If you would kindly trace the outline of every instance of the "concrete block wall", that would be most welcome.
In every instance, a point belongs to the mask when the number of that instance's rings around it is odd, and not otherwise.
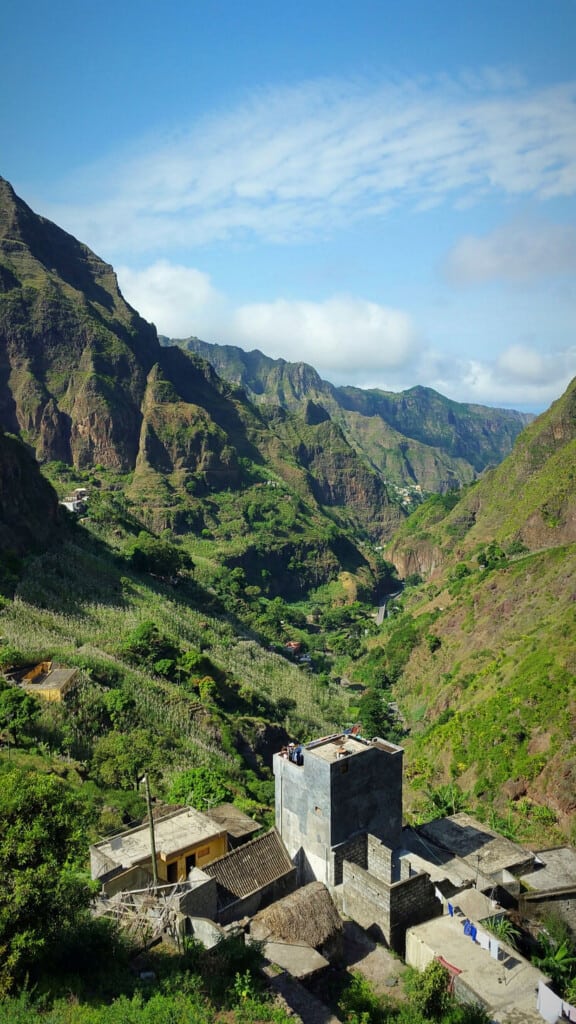
[[[378,878],[385,881],[390,885],[393,880],[392,862],[393,858],[392,849],[384,844],[377,838],[370,834],[367,838],[367,870]]]
[[[359,866],[346,861],[343,865],[342,894],[342,907],[344,914],[350,917],[379,940],[390,944],[390,886]]]
[[[559,893],[551,893],[529,894],[520,899],[519,906],[520,910],[528,916],[541,918],[547,914],[552,913],[562,918],[576,934],[576,888],[572,891],[563,890]]]
[[[217,912],[217,887],[215,879],[210,877],[199,869],[194,869],[191,873],[190,881],[179,887],[178,898],[180,912],[188,916],[214,920]]]
[[[442,914],[442,904],[435,898],[434,887],[428,875],[424,873],[390,884],[357,865],[344,862],[343,873],[342,905],[345,913],[397,951],[403,954],[406,928]]]
[[[331,806],[331,845],[335,846],[361,831],[373,834],[391,846],[400,845],[402,821],[402,752],[400,748],[394,748],[396,752],[390,753],[376,746],[368,747],[361,753],[330,764]]]
[[[397,951],[403,954],[406,929],[412,926],[441,915],[443,911],[441,902],[436,898],[434,886],[428,874],[420,873],[395,883],[390,888],[390,945]]]
[[[369,838],[366,833],[361,833],[335,848],[331,852],[331,876],[330,880],[327,884],[333,886],[340,885],[343,880],[343,865],[346,860],[365,869],[368,869],[367,854],[367,841]]]
[[[392,746],[388,750],[374,743],[346,758],[333,760],[323,757],[318,749],[304,749],[304,763],[300,766],[277,754],[273,761],[275,780],[276,826],[294,862],[302,866],[301,883],[315,878],[331,886],[339,876],[339,861],[334,862],[331,851],[362,833],[371,833],[391,847],[400,844],[402,823],[402,749]]]

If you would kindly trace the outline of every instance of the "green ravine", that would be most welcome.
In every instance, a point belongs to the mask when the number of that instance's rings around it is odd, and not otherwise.
[[[308,367],[216,347],[160,345],[155,330],[124,302],[111,269],[80,243],[35,214],[0,180],[0,776],[20,771],[40,792],[55,779],[83,806],[84,842],[145,815],[140,778],[147,772],[158,803],[189,799],[206,807],[226,796],[269,826],[273,813],[272,754],[290,738],[306,740],[361,720],[368,733],[386,735],[405,745],[405,814],[411,822],[466,807],[502,831],[537,848],[576,839],[576,487],[576,381],[544,415],[533,421],[455,404],[418,387],[400,396],[329,387]],[[29,699],[4,676],[44,659],[79,668],[79,684],[61,705]],[[20,947],[6,926],[11,910],[0,907],[0,956],[7,958],[4,985],[43,961],[32,930],[23,929]],[[57,503],[77,488],[87,489],[86,507],[77,516]],[[62,871],[86,867],[76,843]],[[386,602],[387,616],[377,621],[376,606]],[[474,449],[483,430],[491,444]]]

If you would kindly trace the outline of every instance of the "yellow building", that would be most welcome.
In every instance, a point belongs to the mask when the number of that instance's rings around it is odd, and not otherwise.
[[[70,691],[75,684],[79,670],[75,668],[53,667],[52,661],[44,661],[35,666],[23,676],[20,682],[21,687],[28,693],[47,701],[56,702],[61,702],[66,694]]]
[[[207,816],[192,808],[186,808],[154,821],[154,831],[158,879],[161,884],[174,883],[186,879],[192,868],[205,866],[228,852],[227,832]],[[152,877],[151,839],[149,825],[145,824],[93,845],[90,849],[92,878],[101,880],[105,891],[110,894],[121,889],[136,888],[147,883]]]

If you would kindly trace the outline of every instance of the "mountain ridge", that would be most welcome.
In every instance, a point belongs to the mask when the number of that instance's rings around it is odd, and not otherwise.
[[[492,462],[499,462],[510,451],[517,434],[534,418],[531,414],[455,402],[426,387],[417,385],[399,393],[345,386],[337,387],[322,379],[313,367],[303,362],[291,363],[284,359],[273,359],[256,350],[246,352],[235,346],[208,343],[194,337],[182,340],[171,340],[161,336],[161,344],[176,344],[205,358],[221,376],[244,388],[251,400],[257,404],[270,403],[292,411],[302,408],[308,400],[323,407],[343,431],[347,439],[387,481],[400,487],[416,484],[431,492],[470,482]]]

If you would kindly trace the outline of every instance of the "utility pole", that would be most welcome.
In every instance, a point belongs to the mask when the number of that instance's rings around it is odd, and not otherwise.
[[[146,798],[149,820],[150,838],[150,842],[152,865],[153,883],[155,887],[158,887],[158,876],[155,841],[154,826],[150,788],[148,776],[147,773],[144,778]]]

